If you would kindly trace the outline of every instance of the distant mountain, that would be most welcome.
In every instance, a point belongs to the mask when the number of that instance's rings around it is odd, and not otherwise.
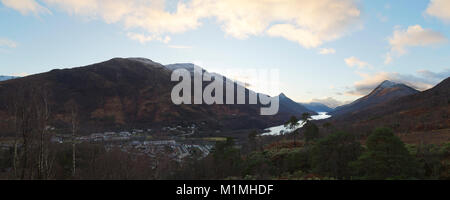
[[[3,81],[17,78],[19,77],[11,76],[4,76],[0,75],[0,81]]]
[[[317,112],[332,112],[333,110],[333,109],[329,107],[324,104],[316,102],[312,102],[308,103],[298,103],[300,104],[307,108],[307,109]]]
[[[238,105],[174,105],[171,100],[171,91],[176,82],[170,81],[171,73],[171,68],[144,58],[115,58],[107,61],[87,66],[68,69],[56,69],[49,72],[33,75],[0,83],[0,128],[5,132],[10,125],[11,117],[8,113],[8,105],[14,98],[27,91],[33,91],[32,87],[42,87],[48,93],[53,125],[58,128],[64,128],[68,127],[70,116],[70,109],[66,106],[73,102],[79,107],[80,130],[85,133],[130,127],[162,126],[183,123],[203,122],[212,130],[229,130],[259,128],[264,128],[283,123],[293,114],[300,116],[303,111],[299,106],[290,107],[288,103],[280,103],[280,112],[273,116],[260,116],[261,104],[252,105],[248,104]],[[247,95],[252,91],[245,89]],[[209,83],[203,83],[204,87]]]
[[[351,103],[353,101],[347,102],[342,102],[335,99],[331,97],[327,97],[329,98],[317,99],[312,99],[311,102],[319,103],[323,104],[332,109],[336,109],[334,108],[347,104]]]
[[[375,106],[397,99],[401,97],[418,93],[420,92],[406,85],[402,84],[396,83],[387,80],[384,81],[378,86],[369,94],[349,104],[337,107],[330,114],[333,116],[337,116],[346,114],[369,108]]]
[[[448,78],[429,90],[421,92],[415,92],[411,90],[406,86],[405,90],[413,94],[403,96],[398,98],[393,98],[389,101],[348,113],[332,118],[331,121],[337,126],[349,128],[352,130],[363,130],[370,131],[370,129],[377,127],[389,127],[395,130],[403,132],[432,130],[450,128],[450,78]],[[398,87],[405,88],[396,84],[389,83],[382,86],[394,88]]]
[[[315,111],[311,110],[300,104],[287,97],[284,93],[282,93],[279,95],[280,107],[280,112],[285,112],[298,117],[301,116],[302,113],[309,113],[312,115],[316,115],[317,113]]]

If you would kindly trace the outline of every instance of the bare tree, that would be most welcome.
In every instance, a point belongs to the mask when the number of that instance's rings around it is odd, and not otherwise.
[[[75,177],[76,173],[76,137],[78,129],[79,124],[78,113],[78,107],[74,100],[69,103],[69,105],[71,112],[71,123],[72,141],[72,177]]]
[[[15,178],[24,179],[48,179],[50,176],[54,160],[50,159],[50,141],[49,143],[50,136],[47,132],[50,118],[50,111],[48,94],[43,87],[36,87],[31,85],[21,84],[13,89],[15,93],[9,104],[9,108],[14,124],[14,154],[12,160],[13,169]]]
[[[50,139],[49,135],[47,134],[49,129],[50,129],[49,125],[50,115],[49,100],[47,91],[43,88],[38,88],[33,96],[35,109],[36,127],[36,131],[39,135],[39,142],[38,149],[39,147],[38,164],[38,179],[48,179],[50,175],[51,165],[51,160],[49,160],[49,144],[48,140]]]

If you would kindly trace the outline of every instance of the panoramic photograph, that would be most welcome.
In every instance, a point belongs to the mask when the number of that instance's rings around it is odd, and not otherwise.
[[[164,0],[0,0],[0,180],[117,180],[157,180],[153,189],[158,188],[158,182],[171,181],[168,190],[175,195],[195,195],[206,198],[212,195],[268,195],[282,191],[282,181],[307,183],[373,180],[450,180],[450,0]],[[188,182],[219,180],[226,185],[212,186],[218,182]]]

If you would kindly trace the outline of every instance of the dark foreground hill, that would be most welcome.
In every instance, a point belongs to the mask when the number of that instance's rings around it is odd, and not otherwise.
[[[87,133],[115,128],[138,127],[142,128],[185,123],[201,122],[213,130],[228,130],[258,128],[263,128],[282,123],[292,115],[300,116],[302,112],[280,110],[279,114],[272,116],[260,116],[260,105],[174,105],[171,100],[171,91],[176,82],[170,82],[171,70],[160,64],[147,59],[128,59],[116,58],[105,62],[71,69],[58,69],[43,73],[6,81],[0,83],[0,127],[3,133],[10,133],[14,128],[14,114],[18,104],[33,105],[32,93],[41,97],[45,96],[50,108],[50,125],[61,129],[69,127],[73,108],[77,110],[81,131]]]

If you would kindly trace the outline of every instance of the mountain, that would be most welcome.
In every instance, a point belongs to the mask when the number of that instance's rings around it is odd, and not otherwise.
[[[341,102],[343,101],[339,101],[331,97],[327,97],[329,98],[317,99],[312,99],[311,102],[319,103],[323,104],[328,107],[332,109],[334,109],[340,106],[351,103],[353,101],[348,102],[348,101]]]
[[[175,63],[177,64],[173,64],[165,65],[166,68],[170,70],[183,69],[185,69],[192,73],[194,72],[194,70],[195,64],[191,63]]]
[[[0,81],[4,81],[17,78],[19,77],[11,76],[4,76],[0,75]]]
[[[299,117],[302,113],[306,113],[307,112],[313,115],[318,114],[315,112],[307,108],[302,105],[295,102],[284,94],[285,93],[281,93],[278,97],[279,97],[280,103],[279,112],[281,113],[285,113]],[[167,68],[171,70],[181,69],[185,69],[189,71],[193,75],[194,71],[194,67],[195,65],[191,63],[177,63],[179,64],[174,64],[166,65]],[[205,73],[211,76],[214,75],[218,75],[223,76],[219,74],[215,73],[210,73],[203,69],[204,73]],[[237,83],[236,87],[243,87],[245,86],[239,85]],[[224,76],[225,79],[226,81],[228,78]],[[225,81],[224,84],[226,84]]]
[[[298,117],[301,116],[301,113],[309,113],[312,115],[316,115],[317,113],[296,102],[289,98],[283,93],[282,92],[279,96],[280,106],[279,111],[285,113],[290,113],[290,114]]]
[[[427,131],[450,128],[450,78],[447,78],[431,89],[421,92],[416,92],[410,91],[414,94],[407,95],[397,98],[392,99],[386,102],[362,109],[338,116],[332,118],[331,121],[337,126],[349,128],[352,130],[363,130],[370,131],[370,129],[377,127],[389,127],[397,131],[403,132],[420,131]],[[385,84],[389,86],[393,84]],[[397,87],[395,84],[393,87]]]
[[[332,112],[333,110],[333,109],[329,107],[324,104],[316,102],[312,102],[308,103],[298,103],[310,110],[317,112]]]
[[[261,104],[252,105],[248,104],[238,105],[174,105],[171,100],[171,90],[178,83],[170,81],[171,68],[144,58],[115,58],[107,61],[87,66],[68,69],[57,69],[44,73],[29,76],[0,83],[0,128],[5,132],[11,128],[12,114],[10,109],[14,107],[14,102],[21,102],[25,105],[33,105],[31,94],[39,92],[47,94],[52,116],[52,126],[63,129],[69,127],[71,111],[70,105],[75,104],[78,109],[81,132],[88,133],[113,129],[164,126],[185,123],[199,123],[206,124],[207,128],[213,130],[228,130],[259,128],[263,128],[284,123],[292,114],[301,115],[298,110],[292,111],[286,106],[281,106],[280,111],[277,115],[269,116],[260,116]],[[245,89],[247,97],[251,91]],[[203,83],[204,87],[209,83]]]
[[[378,105],[397,99],[401,97],[418,93],[420,92],[406,85],[392,82],[387,80],[385,80],[370,93],[367,95],[349,104],[337,107],[330,114],[333,116],[337,116],[355,112],[364,109]]]

